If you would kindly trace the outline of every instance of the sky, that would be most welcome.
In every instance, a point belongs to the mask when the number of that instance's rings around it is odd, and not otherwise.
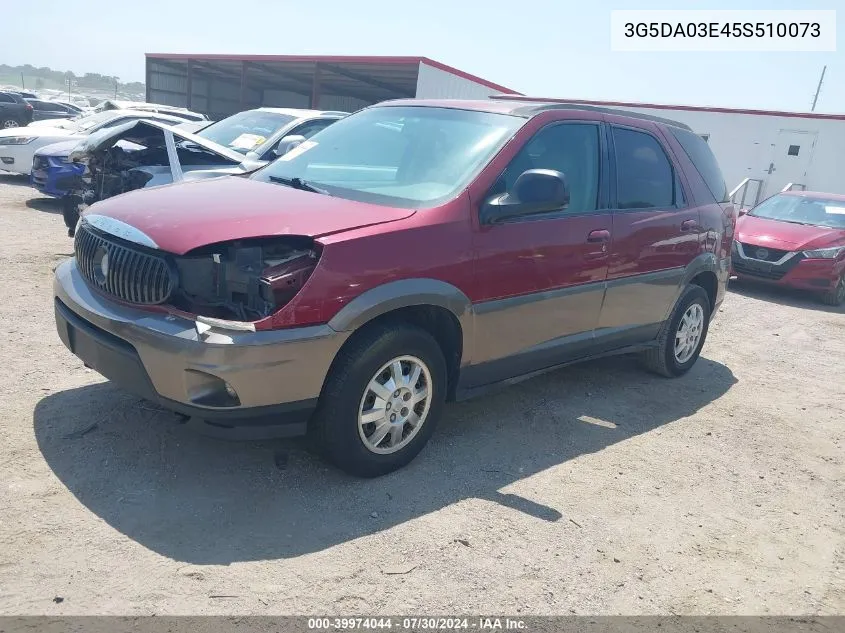
[[[0,63],[23,64],[119,76],[124,81],[143,81],[145,52],[246,54],[423,55],[532,96],[809,111],[823,65],[828,66],[816,111],[845,113],[845,0],[792,0],[697,2],[688,9],[838,9],[838,53],[634,53],[610,51],[610,12],[614,9],[675,9],[684,7],[683,2],[604,0],[532,0],[524,2],[497,0],[321,0],[290,2],[283,0],[147,0],[125,3],[114,0],[41,0],[37,9],[25,2],[4,1]]]

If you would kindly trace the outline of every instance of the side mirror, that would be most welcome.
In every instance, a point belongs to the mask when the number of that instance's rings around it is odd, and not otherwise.
[[[483,224],[494,224],[508,218],[560,210],[569,205],[570,193],[565,174],[556,170],[544,169],[531,169],[522,173],[517,179],[511,192],[492,197],[482,205],[480,219]]]
[[[740,217],[745,215],[748,214],[749,210],[750,209],[745,208],[741,208],[738,212],[738,216],[740,216]]]
[[[287,153],[308,139],[301,135],[290,135],[282,138],[274,151],[275,157],[280,157]]]

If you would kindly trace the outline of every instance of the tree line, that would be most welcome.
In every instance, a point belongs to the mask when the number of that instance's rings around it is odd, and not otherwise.
[[[130,92],[144,92],[145,88],[144,84],[140,82],[130,82],[124,83],[120,82],[119,77],[104,75],[97,73],[86,73],[82,75],[77,75],[71,71],[64,71],[54,70],[48,67],[35,67],[28,64],[17,66],[12,66],[0,63],[0,76],[22,75],[29,78],[35,77],[35,86],[25,86],[30,89],[44,88],[47,81],[58,84],[65,84],[67,79],[75,80],[76,89],[114,90],[116,85],[119,90]]]

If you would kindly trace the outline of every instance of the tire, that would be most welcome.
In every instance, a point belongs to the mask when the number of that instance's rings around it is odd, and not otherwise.
[[[686,373],[695,363],[699,356],[707,335],[711,311],[709,296],[702,287],[694,285],[687,285],[677,302],[670,318],[661,329],[657,339],[657,346],[643,353],[642,362],[647,369],[665,377],[678,377]],[[682,354],[676,355],[676,342],[685,316],[689,316],[692,321],[696,321],[694,315],[700,316],[701,321],[697,328],[698,337],[694,344],[691,339],[687,338],[688,345]]]
[[[2,118],[0,121],[0,128],[7,129],[18,127],[22,127],[24,125],[16,119],[10,118]]]
[[[845,272],[840,278],[835,288],[821,295],[821,300],[824,304],[832,306],[839,306],[845,303]]]
[[[441,416],[446,397],[447,367],[443,352],[434,338],[421,328],[405,324],[378,324],[361,331],[342,349],[331,368],[309,427],[309,438],[312,445],[325,459],[349,474],[362,477],[377,477],[401,468],[414,459],[431,437]],[[388,383],[385,400],[378,398],[370,388],[375,381]],[[419,381],[408,387],[409,374],[419,361],[420,366]],[[406,375],[396,382],[395,366],[391,362],[400,359],[400,368]],[[366,411],[377,418],[383,410],[385,415],[374,422],[358,423],[366,418]],[[414,403],[425,383],[428,393],[427,400]],[[383,440],[376,439],[386,426],[390,430]],[[400,415],[396,422],[390,422],[392,416]],[[414,415],[418,421],[418,427],[413,425]],[[390,392],[398,383],[401,388]],[[410,416],[407,422],[402,422],[405,416]],[[394,435],[394,429],[399,428],[398,435]],[[397,399],[392,396],[401,391]]]

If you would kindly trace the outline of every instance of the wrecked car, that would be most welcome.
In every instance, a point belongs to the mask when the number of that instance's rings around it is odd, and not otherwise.
[[[261,167],[265,162],[248,160],[240,153],[181,129],[148,120],[137,120],[93,134],[82,141],[68,154],[66,165],[60,166],[65,175],[59,184],[65,193],[63,197],[63,213],[69,236],[73,237],[80,212],[96,202],[133,190],[191,180],[247,173]]]

